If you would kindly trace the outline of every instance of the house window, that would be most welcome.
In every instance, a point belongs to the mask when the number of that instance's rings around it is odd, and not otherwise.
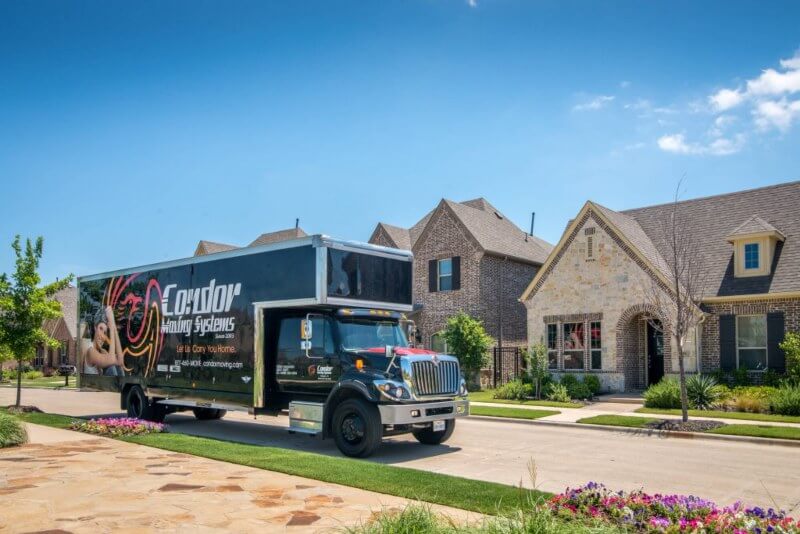
[[[430,350],[442,354],[447,354],[447,344],[444,335],[441,333],[436,333],[431,336]]]
[[[43,367],[44,363],[44,350],[45,352],[44,346],[40,345],[36,347],[36,353],[33,362],[33,367],[38,368]]]
[[[584,369],[584,363],[585,333],[584,323],[563,323],[563,347],[564,369]]]
[[[68,364],[68,343],[63,341],[60,345],[59,349],[60,365],[64,365]]]
[[[767,321],[765,315],[740,315],[736,317],[736,337],[737,359],[737,367],[752,370],[765,370],[767,367]]]
[[[438,269],[437,273],[438,279],[438,291],[448,291],[453,289],[452,278],[453,272],[452,265],[452,261],[451,257],[450,258],[438,260]]]
[[[746,270],[756,270],[760,268],[759,247],[759,243],[748,243],[744,245],[744,262]]]
[[[602,370],[602,335],[601,322],[590,322],[590,341],[591,363],[591,370]]]
[[[547,346],[548,368],[551,369],[557,369],[558,365],[558,352],[557,348],[558,326],[557,324],[546,324],[547,332]]]

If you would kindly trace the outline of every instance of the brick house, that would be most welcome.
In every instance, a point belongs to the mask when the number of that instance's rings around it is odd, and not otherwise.
[[[381,223],[376,226],[369,240],[373,244],[411,250],[414,254],[414,280],[413,295],[415,310],[411,315],[415,322],[423,345],[442,351],[446,350],[440,333],[445,327],[448,318],[462,311],[482,320],[488,333],[496,339],[502,338],[503,345],[526,345],[525,308],[516,299],[545,260],[552,246],[539,238],[528,234],[519,228],[483,198],[458,203],[444,199],[415,225],[408,229]]]
[[[60,344],[55,349],[44,345],[37,346],[35,355],[31,365],[35,370],[58,369],[60,365],[76,365],[77,357],[77,288],[71,285],[54,294],[54,299],[61,303],[62,317],[46,320],[42,326],[45,331]],[[16,362],[7,362],[7,367],[16,369]]]
[[[520,297],[527,309],[528,340],[540,340],[547,345],[550,366],[554,373],[596,374],[605,388],[612,391],[641,390],[664,376],[678,374],[677,348],[668,332],[675,311],[653,307],[652,291],[661,292],[666,308],[674,302],[669,296],[669,268],[663,227],[674,205],[668,204],[616,212],[589,200],[571,222],[543,266]],[[800,181],[774,186],[678,202],[677,211],[699,245],[705,281],[698,309],[699,320],[686,343],[685,366],[688,372],[732,371],[744,367],[756,381],[767,368],[782,373],[785,368],[784,354],[778,347],[786,331],[800,331]]]

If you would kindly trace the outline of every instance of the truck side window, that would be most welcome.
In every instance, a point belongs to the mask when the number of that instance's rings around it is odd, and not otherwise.
[[[300,357],[305,357],[305,351],[301,349],[301,317],[284,318],[281,322],[278,344],[278,361],[283,362],[296,359]],[[312,323],[312,344],[309,352],[311,356],[329,356],[335,354],[335,349],[331,321],[326,318],[313,318]]]

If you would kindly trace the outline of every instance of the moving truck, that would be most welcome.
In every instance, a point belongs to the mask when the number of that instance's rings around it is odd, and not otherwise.
[[[407,335],[412,324],[403,314],[412,310],[412,256],[411,252],[317,236],[246,248],[79,278],[79,386],[84,389],[120,392],[121,406],[130,416],[159,421],[171,412],[191,410],[198,419],[220,419],[229,410],[244,410],[252,414],[279,414],[288,409],[290,431],[333,437],[339,449],[348,456],[365,457],[375,452],[384,436],[411,432],[423,444],[441,444],[453,434],[456,419],[470,413],[465,382],[457,358],[411,347]]]

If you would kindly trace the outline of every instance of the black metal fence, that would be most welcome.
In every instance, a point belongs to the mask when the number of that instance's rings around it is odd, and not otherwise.
[[[522,356],[522,351],[520,347],[501,347],[495,346],[492,350],[492,387],[495,388],[515,379],[520,377],[525,370],[526,363]]]

